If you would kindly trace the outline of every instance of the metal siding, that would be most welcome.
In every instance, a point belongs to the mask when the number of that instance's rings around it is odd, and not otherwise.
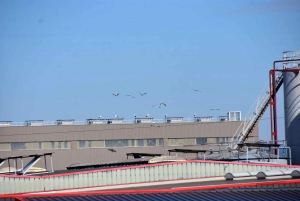
[[[127,168],[129,169],[126,169],[126,183],[132,183],[131,178],[131,169]]]
[[[117,184],[117,171],[115,170],[116,171],[111,171],[111,184]]]
[[[154,170],[155,170],[153,166],[149,167],[149,181],[155,181],[154,175],[155,176]]]
[[[136,175],[135,169],[131,168],[130,171],[130,176],[129,180],[130,182],[128,183],[135,183],[136,181],[136,177],[135,173]]]
[[[187,178],[187,170],[186,163],[182,163],[182,178],[185,179]]]
[[[135,177],[135,182],[140,182],[141,177],[140,172],[140,168],[135,168],[135,175],[136,179]]]
[[[80,175],[77,174],[73,175],[74,179],[74,183],[73,188],[79,188],[80,184],[79,183],[79,176]]]
[[[3,182],[3,187],[7,189],[4,189],[10,192],[14,192],[16,190],[15,187],[14,182],[15,184],[15,179],[8,179],[7,182],[6,180],[4,184]]]
[[[163,169],[164,169],[163,165],[160,165],[159,167],[158,176],[159,176],[158,180],[164,180],[164,174]]]
[[[98,186],[98,182],[97,173],[95,172],[93,172],[91,176],[91,185],[94,186]]]
[[[168,173],[168,165],[163,165],[163,178],[164,180],[168,180],[169,179],[168,176],[169,176]]]
[[[116,182],[114,183],[118,184],[121,184],[122,180],[121,174],[121,170],[117,170],[116,173]]]
[[[106,172],[102,172],[102,184],[103,186],[108,185],[108,181],[107,176],[108,173]]]
[[[208,177],[210,176],[210,170],[211,166],[210,168],[210,163],[205,163],[205,176]]]
[[[112,185],[113,183],[113,176],[112,178],[113,174],[112,176],[113,172],[112,174],[113,171],[107,171],[107,175],[106,173],[107,179],[107,185]]]
[[[187,171],[187,178],[191,178],[191,163],[186,163],[187,169],[186,167]]]
[[[168,180],[194,178],[199,177],[197,172],[198,170],[201,177],[218,176],[228,172],[238,172],[231,169],[239,170],[239,172],[252,171],[256,171],[287,168],[284,166],[279,165],[275,166],[271,166],[243,164],[238,164],[206,162],[200,162],[188,161],[183,163],[179,163],[157,164],[157,166],[141,166],[125,169],[117,169],[103,170],[97,173],[93,172],[85,173],[80,173],[59,177],[59,176],[35,178],[37,177],[0,177],[0,181],[5,184],[3,189],[4,193],[8,193],[29,192],[45,190],[55,190],[71,188],[89,187],[96,186],[120,184],[124,178],[124,183],[131,183],[146,182],[153,180],[150,175],[157,180]],[[223,167],[227,167],[225,173]]]
[[[121,183],[123,184],[127,183],[126,176],[126,170],[121,170]]]
[[[154,168],[154,180],[157,181],[158,181],[160,177],[159,172],[159,168],[160,167],[156,166]]]
[[[173,164],[172,166],[173,168],[173,170],[172,174],[174,179],[178,179],[178,165],[177,164]]]
[[[97,174],[97,178],[98,186],[103,186],[103,177],[102,179],[103,175],[103,172],[98,172]]]

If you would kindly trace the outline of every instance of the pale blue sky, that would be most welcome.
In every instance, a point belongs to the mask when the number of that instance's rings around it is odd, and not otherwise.
[[[152,118],[162,119],[165,114],[192,118],[195,112],[198,116],[215,116],[226,115],[228,111],[241,111],[245,115],[268,80],[268,72],[272,67],[272,62],[282,58],[282,51],[300,49],[300,0],[231,0],[193,1],[189,0],[141,1],[61,0],[27,1],[0,0],[0,120],[10,120],[20,122],[32,119],[54,120],[61,119],[69,119],[84,120],[88,118],[96,118],[101,115],[105,118],[110,118],[117,114],[126,119],[133,119],[133,114],[143,118],[148,112]],[[268,110],[259,124],[261,139],[270,139]],[[280,130],[279,139],[283,139],[283,98],[281,89],[278,95],[279,104]],[[168,106],[161,109],[152,106],[164,101]],[[138,92],[148,92],[142,98]],[[210,111],[214,107],[220,108],[220,111]],[[127,94],[134,95],[135,99],[125,96]],[[121,93],[117,98],[111,93]],[[195,92],[190,89],[198,89],[202,92]]]

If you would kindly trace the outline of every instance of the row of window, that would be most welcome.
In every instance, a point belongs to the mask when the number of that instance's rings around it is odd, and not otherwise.
[[[138,147],[159,146],[163,146],[163,139],[161,138],[159,139],[148,139],[126,140],[104,140],[82,141],[77,141],[77,147],[78,149],[89,148],[102,148],[125,147]],[[57,141],[55,142],[20,142],[4,143],[0,143],[0,151],[4,151],[25,150],[40,150],[63,149],[70,149],[71,147],[71,142],[69,141]]]
[[[158,146],[163,146],[163,139],[159,138],[161,139],[147,139],[121,140],[109,140],[89,141],[77,141],[77,148],[104,148],[123,147],[139,147]]]
[[[185,138],[179,139],[181,138],[168,139],[168,146],[180,146],[195,145],[212,144],[218,144],[225,143],[223,144],[229,143],[232,139],[232,137],[214,137],[212,138]],[[253,141],[254,139],[253,137],[249,137],[248,140],[249,141]]]
[[[86,140],[76,141],[77,149],[94,148],[103,148],[126,147],[143,147],[160,146],[164,146],[162,137],[157,139],[133,139],[125,140],[127,139],[115,140]],[[20,142],[4,143],[0,143],[0,151],[28,150],[41,150],[64,149],[71,149],[71,141],[57,141],[55,142]],[[216,137],[212,138],[168,138],[168,146],[179,146],[198,145],[220,143],[227,143],[231,141],[231,137]],[[253,141],[255,137],[249,137],[248,141]]]
[[[0,146],[0,151],[11,151],[18,150],[40,150],[59,149],[69,149],[71,148],[71,144],[70,141],[58,141],[54,142],[19,142],[5,143],[1,143]]]

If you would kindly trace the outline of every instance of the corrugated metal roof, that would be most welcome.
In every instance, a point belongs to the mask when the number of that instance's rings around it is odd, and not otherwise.
[[[220,200],[240,201],[241,200],[270,200],[274,201],[291,200],[299,200],[300,190],[299,188],[289,189],[263,189],[259,190],[255,189],[241,190],[234,190],[212,191],[196,191],[169,193],[160,193],[126,194],[116,194],[94,195],[65,196],[38,197],[31,197],[23,198],[23,200],[28,201],[51,201],[49,200],[64,201],[68,200],[75,201],[89,200],[93,201],[98,200],[104,201],[119,200],[125,201],[128,200],[132,201],[137,200],[137,201],[146,200],[159,200],[163,201],[174,200],[189,200],[194,201],[201,200],[205,201]]]

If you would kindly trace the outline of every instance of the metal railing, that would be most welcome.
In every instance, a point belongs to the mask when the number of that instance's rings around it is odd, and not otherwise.
[[[266,85],[260,95],[256,100],[246,116],[244,121],[241,124],[232,138],[230,142],[231,146],[233,149],[237,149],[238,145],[236,144],[240,143],[243,143],[250,135],[258,122],[258,121],[262,116],[267,108],[269,104],[270,98],[270,92],[268,86],[269,85]],[[276,91],[278,91],[283,82],[283,73],[279,73],[277,76],[276,81]],[[263,93],[264,95],[264,96],[260,102],[260,98]],[[264,93],[266,90],[265,95]],[[251,116],[252,114],[252,117],[248,117]]]

